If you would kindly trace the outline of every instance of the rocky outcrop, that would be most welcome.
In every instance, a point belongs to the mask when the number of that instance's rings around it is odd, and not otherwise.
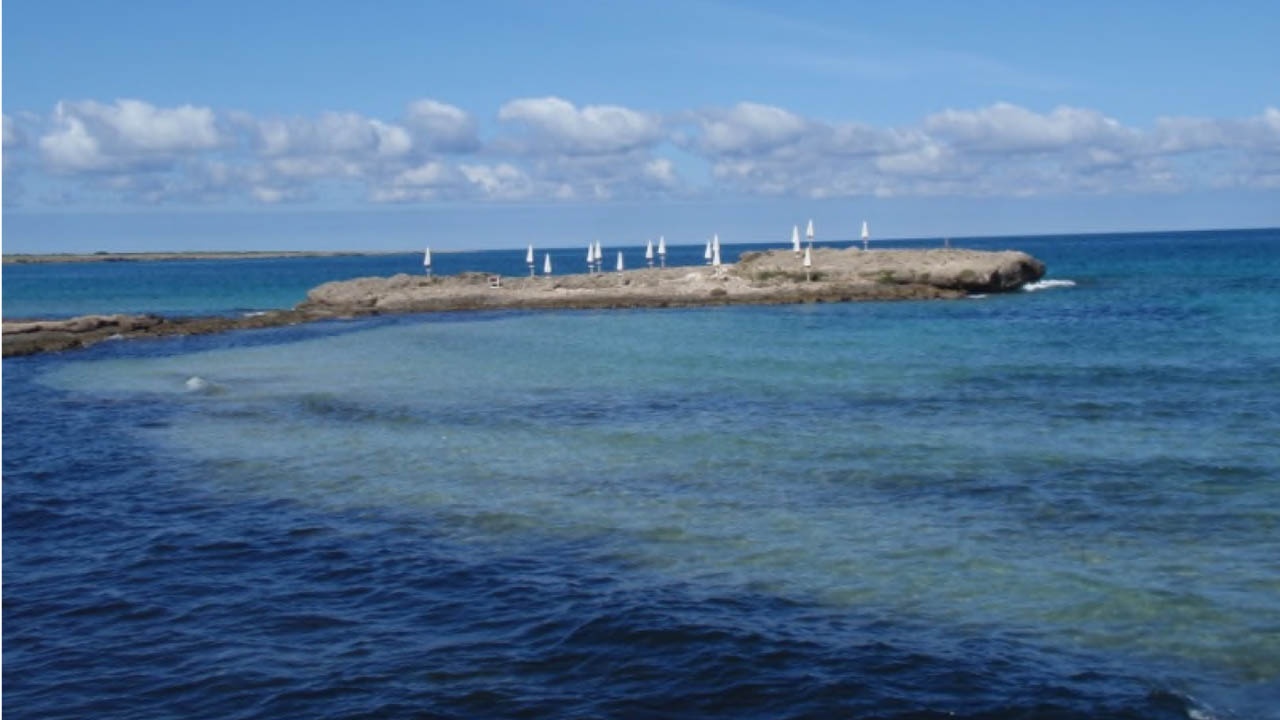
[[[63,320],[3,322],[3,356],[7,357],[59,351],[85,347],[104,341],[131,338],[208,334],[235,329],[270,327],[303,322],[313,318],[296,311],[276,311],[245,317],[206,317],[169,319],[154,315],[92,315]]]
[[[878,250],[874,251],[815,249],[808,270],[791,251],[746,252],[735,265],[720,267],[686,267],[558,276],[499,278],[479,272],[445,277],[398,275],[389,278],[371,277],[328,283],[314,288],[297,308],[240,317],[167,318],[151,315],[91,315],[64,321],[4,322],[3,353],[5,357],[83,347],[109,339],[201,334],[237,329],[279,326],[322,319],[389,313],[513,309],[588,309],[956,298],[971,294],[1009,291],[1040,279],[1046,271],[1043,263],[1020,251],[988,252],[965,250]]]
[[[903,299],[933,299],[1012,290],[1043,277],[1044,264],[1021,251],[989,252],[944,249],[932,250],[872,251],[819,249],[813,252],[812,268],[806,269],[793,253],[776,251],[746,253],[736,265],[719,268],[687,267],[578,275],[504,278],[496,285],[492,277],[477,272],[445,277],[399,275],[388,278],[366,278],[325,284],[312,290],[300,308],[309,312],[345,314],[517,308],[661,307],[722,304],[761,304]]]
[[[818,282],[839,284],[924,285],[947,290],[957,290],[968,294],[1011,291],[1040,279],[1045,273],[1044,263],[1021,251],[996,252],[953,249],[914,250],[878,250],[874,251],[817,249],[813,252],[812,275]],[[792,252],[744,253],[734,271],[745,276],[764,279],[781,277],[792,282],[805,282],[806,274]]]

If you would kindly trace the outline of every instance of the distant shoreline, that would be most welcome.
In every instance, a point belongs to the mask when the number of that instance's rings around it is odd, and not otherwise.
[[[144,262],[190,260],[223,260],[328,257],[373,256],[411,254],[411,251],[181,251],[177,252],[120,252],[35,254],[7,254],[3,256],[3,264],[36,264],[102,262]]]

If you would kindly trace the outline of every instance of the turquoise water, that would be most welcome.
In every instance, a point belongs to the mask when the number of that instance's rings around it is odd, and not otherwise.
[[[113,687],[80,707],[145,712],[173,704],[243,701],[199,663],[177,679],[166,666],[188,651],[234,658],[241,673],[298,662],[290,643],[320,658],[262,690],[261,709],[292,707],[301,715],[349,715],[379,707],[452,716],[675,716],[671,702],[703,716],[1062,717],[1274,717],[1280,694],[1280,231],[1001,240],[1044,258],[1056,283],[1034,292],[952,301],[646,311],[459,314],[387,318],[157,343],[116,343],[79,354],[5,361],[5,693],[48,709],[63,677],[26,674],[74,657],[64,601],[78,590],[149,606],[154,614],[118,611],[113,621],[142,633],[192,602],[175,588],[183,572],[164,563],[114,584],[109,569],[171,550],[216,508],[220,536],[186,549],[202,561],[236,549],[202,606],[244,605],[267,618],[299,602],[315,623],[340,625],[336,637],[318,641],[310,625],[265,628],[242,618],[239,641],[200,621],[156,657],[134,658],[138,675],[181,689],[146,704]],[[341,603],[325,602],[326,555],[309,555],[313,533],[338,537],[328,549],[342,566],[389,552],[405,564]],[[423,583],[421,556],[503,570],[483,582]],[[73,520],[82,501],[123,527],[93,549]],[[107,420],[111,429],[85,452],[50,447],[46,438]],[[68,565],[57,578],[13,558],[15,547]],[[399,638],[409,646],[343,655],[359,637]],[[270,705],[302,687],[330,704]],[[273,514],[300,534],[263,539]],[[415,613],[443,604],[456,610],[423,625]],[[90,487],[120,488],[129,502],[100,498]],[[550,671],[521,664],[569,654]],[[85,651],[116,653],[91,633]],[[52,410],[33,419],[24,410],[39,402]]]

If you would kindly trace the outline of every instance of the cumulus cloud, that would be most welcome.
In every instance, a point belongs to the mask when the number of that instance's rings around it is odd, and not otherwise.
[[[54,111],[51,129],[39,138],[39,148],[54,171],[74,172],[98,170],[115,170],[144,165],[164,164],[183,154],[216,148],[223,141],[212,109],[186,105],[175,108],[158,108],[140,100],[119,100],[110,105],[91,101],[58,103]]]
[[[569,102],[555,97],[515,99],[502,106],[498,114],[499,120],[520,125],[529,131],[522,148],[525,152],[538,153],[550,151],[575,155],[614,154],[630,152],[650,146],[662,137],[662,125],[658,118],[630,109],[612,105],[587,106],[580,109]]]
[[[471,112],[432,98],[409,101],[399,119],[336,111],[293,117],[273,117],[187,105],[164,108],[139,100],[59,102],[45,117],[26,112],[4,116],[5,184],[19,190],[18,174],[41,173],[42,196],[137,202],[311,202],[320,197],[358,199],[376,203],[551,201],[578,202],[712,195],[812,197],[858,197],[1163,192],[1215,187],[1280,187],[1280,109],[1268,108],[1248,118],[1165,117],[1146,127],[1127,126],[1099,110],[1069,106],[1040,111],[1002,102],[978,108],[946,109],[901,126],[877,126],[852,119],[837,121],[809,117],[788,108],[753,102],[660,114],[614,105],[577,105],[558,97],[517,98],[498,107],[488,134]]]
[[[643,165],[643,176],[657,186],[664,188],[675,188],[679,183],[679,179],[672,161],[666,158],[654,158]]]
[[[1002,153],[1045,152],[1077,146],[1108,145],[1120,146],[1131,144],[1137,134],[1123,127],[1120,123],[1094,110],[1060,107],[1047,114],[1041,114],[1007,103],[997,103],[985,108],[963,111],[947,110],[924,119],[923,128],[930,135],[947,140],[954,146],[974,151]]]
[[[727,110],[714,110],[703,113],[698,120],[701,128],[698,144],[703,151],[711,155],[744,156],[770,152],[803,139],[811,124],[802,118],[786,110],[776,107],[752,103],[740,103]]]
[[[402,169],[387,179],[374,183],[368,194],[369,200],[379,203],[429,202],[446,198],[461,197],[465,194],[462,190],[465,179],[455,168],[439,160],[433,160]]]
[[[431,99],[419,99],[409,105],[405,121],[424,146],[441,152],[452,153],[469,153],[479,149],[481,145],[476,122],[469,114],[457,107]]]
[[[261,155],[269,157],[294,155],[357,156],[373,158],[403,156],[412,149],[412,139],[406,129],[355,113],[326,112],[314,119],[301,117],[256,119],[241,115],[237,117],[239,124],[250,132]]]
[[[470,183],[481,191],[487,198],[509,200],[522,200],[532,196],[534,189],[534,183],[525,172],[507,162],[494,165],[459,165],[460,171]]]

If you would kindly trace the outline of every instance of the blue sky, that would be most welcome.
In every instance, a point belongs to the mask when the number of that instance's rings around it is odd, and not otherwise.
[[[1280,226],[1280,6],[1273,2],[867,2],[670,0],[408,1],[8,0],[3,4],[4,248],[6,252],[213,249],[450,249],[578,245],[597,238],[620,244],[665,234],[669,241],[697,243],[714,231],[734,242],[786,241],[792,225],[814,217],[820,238],[852,238],[864,218],[880,238]]]

